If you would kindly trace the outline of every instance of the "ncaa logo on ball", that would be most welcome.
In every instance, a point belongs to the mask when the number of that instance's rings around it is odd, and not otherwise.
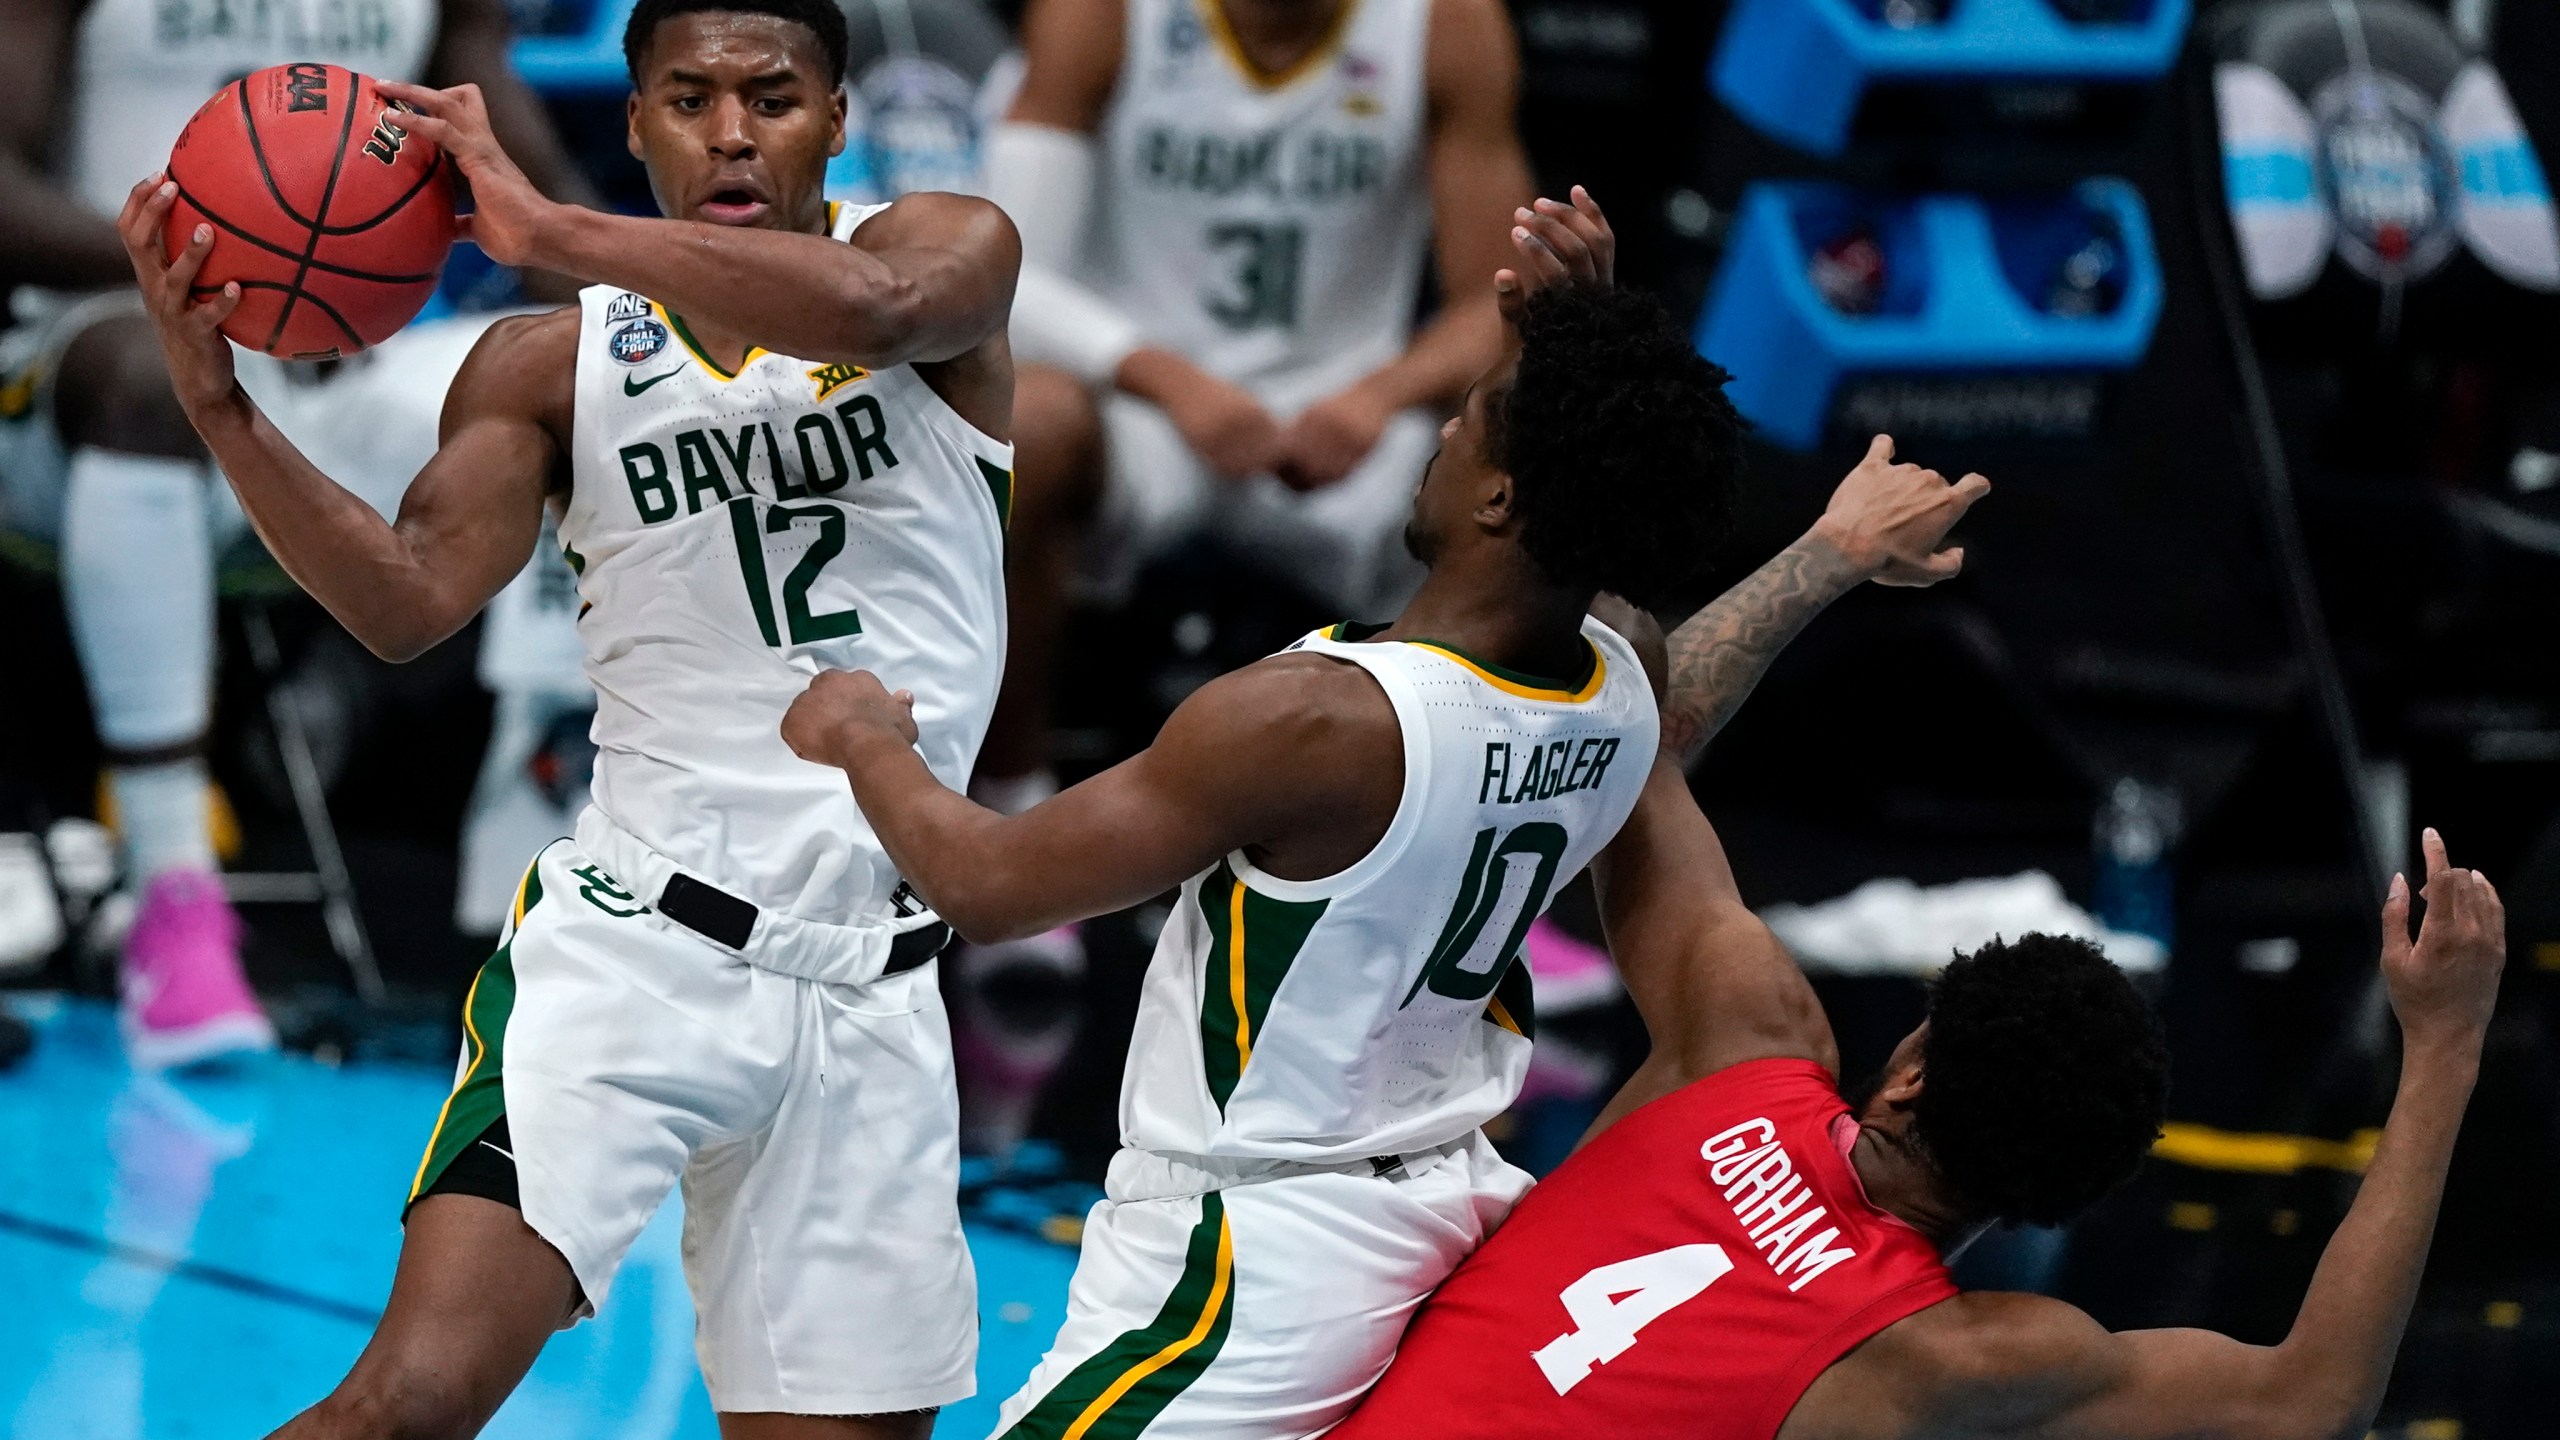
[[[609,352],[615,360],[625,365],[638,365],[659,354],[667,346],[669,334],[666,328],[653,319],[639,319],[626,324],[612,334],[609,340]]]

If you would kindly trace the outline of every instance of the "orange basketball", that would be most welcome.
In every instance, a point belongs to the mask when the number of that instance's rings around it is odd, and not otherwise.
[[[163,234],[164,250],[174,260],[200,222],[214,226],[215,240],[194,289],[202,297],[218,296],[227,281],[242,286],[242,301],[222,329],[236,343],[280,357],[310,359],[343,356],[380,342],[413,318],[433,293],[456,230],[452,167],[434,144],[384,123],[392,104],[378,94],[371,79],[334,65],[300,62],[255,71],[217,93],[191,119],[174,148],[167,173],[179,188]]]

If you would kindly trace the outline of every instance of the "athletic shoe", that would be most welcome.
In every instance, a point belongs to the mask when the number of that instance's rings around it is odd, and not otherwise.
[[[1615,999],[1621,987],[1613,964],[1603,950],[1578,939],[1543,915],[1533,923],[1523,944],[1532,976],[1535,1005],[1539,1016],[1560,1015],[1590,1009]]]
[[[122,1026],[130,1061],[146,1071],[179,1067],[237,1053],[273,1050],[278,1041],[246,980],[238,954],[240,926],[214,873],[200,870],[174,870],[155,877],[147,887],[124,948]]]

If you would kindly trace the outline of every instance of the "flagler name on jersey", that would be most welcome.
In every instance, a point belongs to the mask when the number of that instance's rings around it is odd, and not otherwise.
[[[1755,1117],[1719,1133],[1703,1144],[1700,1157],[1709,1163],[1709,1175],[1752,1243],[1753,1249],[1780,1279],[1790,1279],[1789,1292],[1799,1291],[1840,1262],[1856,1258],[1853,1247],[1835,1245],[1840,1233],[1836,1226],[1816,1230],[1828,1213],[1823,1205],[1806,1206],[1812,1193],[1767,1118]]]
[[[900,464],[883,407],[870,395],[857,395],[829,408],[802,413],[781,431],[773,420],[678,431],[664,445],[648,440],[624,446],[616,453],[640,519],[645,524],[657,524],[748,493],[787,501],[830,495],[856,479],[866,481]]]
[[[1515,804],[1547,800],[1565,794],[1599,787],[1621,744],[1617,736],[1591,736],[1520,745],[1502,741],[1487,742],[1477,803]]]

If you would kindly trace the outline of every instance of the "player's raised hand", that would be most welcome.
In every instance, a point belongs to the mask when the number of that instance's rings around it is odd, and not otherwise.
[[[179,188],[161,172],[134,185],[116,221],[146,306],[158,330],[175,394],[190,416],[237,394],[232,349],[219,328],[238,306],[243,292],[237,282],[226,282],[219,292],[197,296],[195,281],[216,239],[211,225],[199,223],[174,260],[165,257],[163,230]]]
[[[1497,271],[1494,278],[1498,304],[1506,321],[1515,323],[1529,296],[1554,285],[1576,280],[1614,285],[1615,236],[1602,211],[1584,187],[1577,185],[1570,191],[1570,204],[1543,197],[1514,212],[1513,246],[1520,258],[1518,266]]]
[[[1814,528],[1869,579],[1879,584],[1916,587],[1933,585],[1961,573],[1964,548],[1942,544],[1951,528],[1991,486],[1980,474],[1969,474],[1951,484],[1935,469],[1894,461],[1894,443],[1889,435],[1876,435],[1864,460],[1841,482]]]
[[[2502,902],[2493,886],[2478,871],[2453,868],[2440,835],[2432,827],[2423,832],[2426,914],[2413,944],[2408,927],[2410,896],[2406,878],[2395,874],[2384,902],[2381,966],[2391,1002],[2410,1043],[2477,1044],[2490,1021],[2505,960],[2505,922]]]
[[[474,210],[460,219],[459,237],[477,244],[497,263],[512,266],[534,265],[533,247],[540,224],[558,204],[543,196],[498,143],[480,87],[469,82],[445,90],[393,81],[376,81],[377,91],[403,108],[386,117],[394,127],[434,143],[446,153],[469,183]]]
[[[787,711],[781,726],[782,737],[797,756],[813,762],[843,767],[860,752],[864,741],[893,735],[901,746],[911,746],[920,734],[913,718],[913,693],[889,690],[869,671],[825,671],[816,675]]]

